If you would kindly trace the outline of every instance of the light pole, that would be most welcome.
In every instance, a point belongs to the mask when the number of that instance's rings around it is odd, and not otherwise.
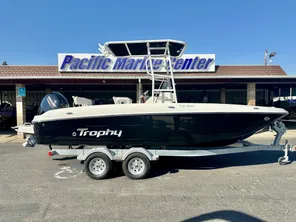
[[[270,59],[276,55],[276,52],[273,52],[269,54],[270,63],[269,64],[273,63],[272,62],[272,59]]]
[[[274,57],[277,53],[275,52],[273,52],[269,54],[269,66],[272,62],[272,59],[270,58]],[[264,59],[264,65],[267,65],[267,60],[268,50],[265,50]]]

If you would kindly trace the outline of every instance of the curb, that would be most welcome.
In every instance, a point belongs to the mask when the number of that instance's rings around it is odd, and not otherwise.
[[[11,139],[13,140],[1,141],[0,140],[0,144],[19,144],[25,142],[25,140],[15,139]]]

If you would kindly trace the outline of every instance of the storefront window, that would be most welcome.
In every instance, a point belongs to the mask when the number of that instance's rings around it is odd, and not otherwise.
[[[226,89],[226,103],[229,104],[246,104],[247,98],[247,91],[244,89]]]

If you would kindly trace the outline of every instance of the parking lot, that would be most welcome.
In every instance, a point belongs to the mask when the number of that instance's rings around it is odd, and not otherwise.
[[[79,161],[74,158],[54,157],[47,157],[48,148],[41,146],[33,148],[23,148],[20,143],[7,143],[0,145],[0,221],[136,221],[204,221],[218,219],[233,221],[295,221],[296,212],[295,208],[296,198],[296,162],[283,166],[278,165],[277,160],[284,153],[275,151],[267,152],[258,152],[197,158],[161,158],[159,162],[153,164],[153,170],[150,178],[143,180],[131,180],[124,176],[119,166],[112,174],[110,179],[99,181],[93,180],[86,176]],[[257,137],[255,142],[269,142],[273,137]],[[289,142],[296,144],[296,139],[290,133]],[[296,155],[291,153],[292,160],[296,160]]]

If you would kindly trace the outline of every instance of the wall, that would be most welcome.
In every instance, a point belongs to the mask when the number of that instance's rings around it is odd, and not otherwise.
[[[40,104],[41,101],[44,96],[45,96],[46,92],[44,91],[27,91],[26,94],[26,105],[29,106],[33,104],[35,100],[38,103],[36,104]],[[1,102],[6,101],[10,102],[14,107],[16,104],[15,91],[2,91],[0,96],[2,100]]]

